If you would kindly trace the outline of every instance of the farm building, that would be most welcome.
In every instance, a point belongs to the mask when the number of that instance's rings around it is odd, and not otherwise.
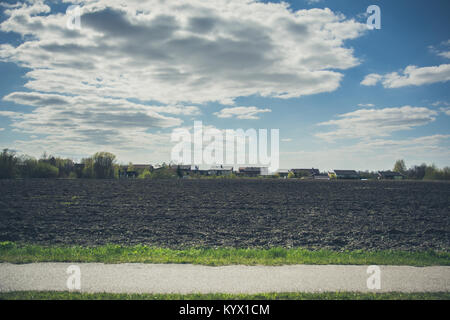
[[[268,168],[266,167],[240,167],[239,170],[239,175],[250,177],[254,177],[262,175],[268,175]]]
[[[379,171],[378,174],[378,179],[387,179],[396,180],[400,180],[404,179],[404,175],[398,172],[388,171]]]
[[[297,178],[312,178],[316,175],[318,175],[320,174],[319,169],[309,168],[311,169],[291,169],[291,171],[295,176]]]
[[[331,172],[330,171],[329,176],[332,177],[332,176],[335,177],[337,179],[360,179],[360,175],[354,170],[335,170]]]

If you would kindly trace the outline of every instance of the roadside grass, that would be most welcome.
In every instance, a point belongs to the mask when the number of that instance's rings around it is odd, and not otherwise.
[[[23,263],[46,262],[96,262],[113,264],[114,263],[159,263],[196,264],[213,266],[232,265],[277,265],[300,264],[328,264],[351,265],[395,265],[428,266],[438,265],[445,266],[450,265],[450,251],[408,251],[386,250],[375,251],[361,250],[350,251],[314,250],[309,250],[301,248],[274,248],[268,249],[250,248],[246,249],[230,248],[198,248],[172,249],[140,245],[132,246],[108,245],[93,247],[71,246],[44,246],[29,244],[20,244],[12,242],[0,242],[0,262],[6,262],[19,264]]]
[[[0,293],[0,300],[450,300],[450,292],[426,293],[400,293],[396,292],[388,293],[366,293],[344,292],[306,293],[272,293],[250,294],[223,294],[219,293],[211,294],[131,294],[99,293],[62,292],[49,291],[19,291],[15,292]]]

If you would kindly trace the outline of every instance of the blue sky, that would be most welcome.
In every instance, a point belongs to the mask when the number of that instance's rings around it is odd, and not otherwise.
[[[404,158],[407,164],[434,163],[440,167],[450,165],[450,63],[450,3],[446,1],[308,1],[304,0],[281,3],[274,1],[189,1],[187,6],[173,0],[164,5],[156,1],[130,1],[125,8],[120,1],[78,1],[82,12],[80,30],[69,30],[65,10],[72,3],[33,1],[18,4],[14,1],[2,2],[0,32],[0,142],[2,146],[36,157],[44,152],[79,159],[98,151],[110,151],[116,154],[120,162],[153,163],[172,160],[170,134],[175,128],[192,128],[194,120],[201,120],[205,126],[220,129],[280,129],[280,163],[282,168],[317,167],[322,170],[339,169],[390,169],[396,159]],[[381,30],[368,30],[366,8],[375,4],[381,8]]]

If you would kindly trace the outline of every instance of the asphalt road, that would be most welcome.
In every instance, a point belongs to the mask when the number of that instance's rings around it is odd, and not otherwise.
[[[334,291],[375,292],[435,292],[450,291],[450,267],[380,266],[380,289],[375,289],[377,274],[368,273],[368,266],[321,265],[257,266],[244,266],[240,265],[216,267],[182,264],[137,264],[65,263],[52,263],[18,264],[0,263],[0,291],[44,290],[69,291],[67,283],[70,276],[71,285],[76,285],[76,274],[67,273],[68,267],[72,265],[78,266],[80,271],[80,292],[142,293],[251,293],[274,292],[319,292]],[[367,282],[370,277],[372,288],[368,288]]]

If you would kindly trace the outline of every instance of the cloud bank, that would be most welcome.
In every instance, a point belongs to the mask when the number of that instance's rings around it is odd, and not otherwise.
[[[159,150],[160,154],[168,148],[161,148],[167,138],[157,130],[182,125],[182,116],[192,117],[201,113],[198,105],[216,101],[233,107],[223,110],[216,115],[219,117],[236,117],[241,119],[254,119],[267,110],[234,107],[236,97],[256,95],[283,99],[337,90],[343,76],[342,71],[360,64],[346,41],[360,37],[367,29],[365,25],[327,9],[293,10],[285,3],[262,3],[254,0],[160,1],[65,1],[68,4],[77,3],[81,6],[81,30],[71,30],[66,27],[68,18],[64,13],[55,12],[47,2],[40,1],[3,5],[6,18],[0,25],[0,31],[19,34],[22,40],[19,44],[0,43],[0,61],[11,62],[28,69],[24,92],[12,92],[4,97],[4,102],[30,106],[30,112],[3,112],[3,116],[10,116],[12,129],[39,139],[39,144],[51,152],[61,152],[69,145],[82,153],[94,151],[103,146],[110,150],[129,152],[134,149],[137,153]],[[38,140],[16,141],[15,146],[27,152],[34,152]]]
[[[440,82],[445,82],[450,80],[450,64],[443,64],[438,66],[425,67],[407,66],[401,73],[395,72],[383,75],[373,73],[366,76],[361,83],[362,85],[369,86],[373,86],[381,82],[384,88],[396,88],[408,86],[418,86]]]
[[[362,109],[340,115],[338,119],[324,122],[317,124],[320,126],[335,126],[334,130],[327,132],[321,132],[315,135],[318,137],[330,141],[338,139],[371,139],[379,137],[385,137],[397,131],[408,130],[418,126],[425,125],[435,120],[439,112],[426,108],[422,107],[402,106],[404,107],[377,109]]]

